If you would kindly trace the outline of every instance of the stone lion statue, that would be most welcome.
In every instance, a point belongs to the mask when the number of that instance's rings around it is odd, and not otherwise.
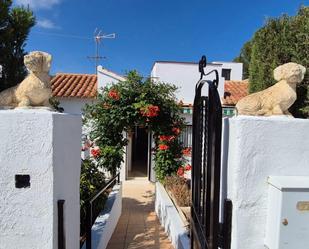
[[[278,67],[274,70],[274,77],[278,82],[274,85],[264,90],[247,96],[242,99],[237,103],[236,108],[238,114],[241,115],[269,116],[272,115],[291,115],[288,110],[297,99],[296,90],[296,85],[303,81],[306,70],[306,68],[302,65],[290,62],[282,65]]]
[[[47,53],[39,51],[34,51],[24,56],[24,63],[26,67],[29,72],[28,76],[18,85],[0,92],[0,107],[5,108],[17,108],[46,107],[51,108],[49,103],[49,99],[52,93],[51,88],[49,72],[51,64],[52,56]]]

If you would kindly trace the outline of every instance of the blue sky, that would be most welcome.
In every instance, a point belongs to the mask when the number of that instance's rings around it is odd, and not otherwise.
[[[108,57],[99,63],[108,69],[122,74],[132,69],[136,69],[145,76],[149,75],[153,62],[157,60],[198,61],[202,54],[206,54],[209,61],[230,61],[237,56],[244,42],[251,38],[255,31],[263,25],[267,17],[276,17],[284,13],[294,15],[302,4],[308,6],[309,0],[260,0],[256,1],[240,0],[218,0],[214,1],[206,0],[87,0],[15,0],[14,4],[29,4],[37,18],[37,24],[32,30],[27,42],[26,51],[41,50],[49,52],[53,55],[52,74],[59,72],[94,73],[94,62],[86,58],[95,54],[95,48],[93,38],[94,29],[99,28],[105,33],[116,33],[116,40],[104,40],[100,47],[100,55]],[[66,37],[52,34],[59,34],[72,35],[77,37]]]

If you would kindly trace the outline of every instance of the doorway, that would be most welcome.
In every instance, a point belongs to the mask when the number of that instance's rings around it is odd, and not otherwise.
[[[147,177],[148,169],[147,171],[148,161],[148,132],[146,128],[136,127],[133,135],[132,142],[132,153],[131,170],[129,173],[129,177]]]

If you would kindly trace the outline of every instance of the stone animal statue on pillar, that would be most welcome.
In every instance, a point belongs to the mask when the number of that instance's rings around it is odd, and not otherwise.
[[[47,53],[39,51],[34,51],[24,56],[24,64],[29,72],[28,76],[18,85],[0,92],[0,108],[23,108],[42,107],[47,109],[51,109],[51,106],[49,102],[52,92],[51,88],[49,72],[51,64],[52,56]]]
[[[306,70],[306,68],[299,64],[290,62],[282,65],[278,67],[274,70],[274,77],[278,82],[274,85],[262,91],[248,95],[239,101],[236,106],[237,114],[240,115],[269,116],[274,115],[291,115],[288,110],[297,99],[296,90],[297,84],[303,81]]]

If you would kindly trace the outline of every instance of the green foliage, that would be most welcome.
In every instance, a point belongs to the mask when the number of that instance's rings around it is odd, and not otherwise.
[[[252,45],[251,41],[249,41],[245,43],[241,50],[240,55],[233,60],[235,62],[243,63],[243,79],[248,79],[249,77],[249,67],[251,59],[251,55]]]
[[[15,85],[22,81],[26,74],[26,70],[23,62],[25,42],[30,31],[31,27],[33,27],[35,23],[35,18],[32,11],[27,8],[21,7],[16,7],[12,8],[12,0],[1,0],[0,3],[0,63],[3,67],[3,74],[1,79],[0,77],[0,91]]]
[[[309,71],[308,73],[309,64],[309,7],[301,7],[297,15],[295,16],[290,16],[284,15],[278,18],[268,19],[265,25],[256,32],[252,40],[244,45],[240,58],[245,58],[244,60],[240,59],[238,60],[246,64],[249,60],[250,92],[256,92],[264,89],[274,84],[273,70],[278,66],[288,62],[295,62],[301,64],[307,68],[307,72],[304,81],[297,88],[297,92],[298,98],[290,110],[295,117],[308,118],[309,116],[309,98],[308,94],[309,78]]]
[[[162,182],[165,178],[166,176],[170,176],[175,174],[178,168],[183,165],[185,161],[182,157],[182,152],[183,148],[176,138],[175,140],[172,141],[167,143],[166,142],[164,143],[157,141],[158,144],[166,144],[170,147],[169,148],[168,150],[159,150],[161,149],[156,150],[155,154],[155,158],[156,168],[155,166],[157,180],[158,179]]]
[[[49,100],[50,105],[58,112],[62,113],[64,112],[64,108],[60,106],[60,101],[53,97],[52,96]]]
[[[126,81],[106,86],[99,94],[96,103],[85,108],[84,123],[91,127],[90,137],[99,148],[100,153],[95,158],[99,165],[110,172],[113,176],[120,167],[124,153],[124,146],[127,145],[127,139],[123,137],[123,132],[130,132],[137,126],[147,127],[148,130],[153,132],[155,137],[156,149],[160,142],[159,136],[164,135],[169,136],[173,135],[173,127],[182,128],[184,121],[181,117],[181,107],[177,104],[174,92],[178,89],[173,85],[162,83],[155,83],[148,79],[144,80],[136,71],[130,71],[127,76]],[[181,145],[175,134],[175,139],[169,142],[170,149],[162,151],[155,150],[155,155],[156,164],[155,168],[159,180],[163,180],[165,176],[176,172],[180,164],[181,150]]]
[[[86,200],[90,198],[98,191],[103,187],[105,183],[105,179],[104,174],[100,171],[99,171],[97,165],[96,167],[95,163],[88,159],[82,161],[81,169],[80,184],[80,205],[81,229],[81,233],[82,235],[85,231],[84,232],[85,227],[86,209],[85,204]],[[102,195],[99,199],[95,206],[94,215],[92,216],[96,217],[95,213],[99,212],[103,209],[106,197],[106,196]]]

